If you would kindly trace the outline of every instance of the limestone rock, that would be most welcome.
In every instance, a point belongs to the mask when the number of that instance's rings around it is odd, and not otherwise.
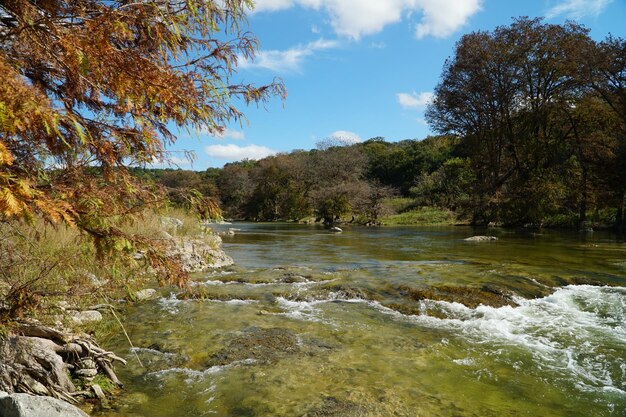
[[[200,272],[215,268],[219,268],[231,265],[234,263],[233,259],[224,252],[221,248],[221,238],[216,235],[201,235],[192,239],[185,237],[178,239],[172,239],[170,248],[167,253],[170,256],[177,258],[182,264],[185,271],[190,272]]]
[[[5,417],[90,417],[85,413],[76,407],[55,398],[50,397],[36,396],[21,393],[9,395],[0,391],[0,416]]]
[[[147,288],[136,292],[135,295],[137,301],[143,301],[151,299],[155,296],[157,292],[156,290],[151,288]]]
[[[94,310],[86,310],[84,311],[80,311],[74,313],[72,318],[74,322],[78,324],[82,324],[90,322],[100,322],[103,318],[102,314],[98,311]]]

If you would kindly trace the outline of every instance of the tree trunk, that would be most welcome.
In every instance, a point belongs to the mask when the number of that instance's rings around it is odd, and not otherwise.
[[[625,204],[626,190],[623,190],[619,199],[616,212],[615,226],[617,233],[624,233],[625,230],[624,225],[624,209]]]
[[[588,197],[587,192],[587,170],[583,168],[582,175],[582,194],[579,209],[579,228],[585,228],[586,217],[587,207],[587,201]]]

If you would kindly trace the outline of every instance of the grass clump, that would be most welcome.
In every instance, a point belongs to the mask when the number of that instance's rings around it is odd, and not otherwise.
[[[451,211],[434,207],[422,207],[396,214],[383,217],[380,219],[383,224],[388,225],[453,225],[458,223],[458,220],[455,214]]]
[[[105,302],[104,295],[108,298],[123,298],[127,293],[156,284],[156,276],[152,265],[144,257],[136,254],[145,252],[130,242],[109,254],[98,253],[92,237],[76,228],[60,224],[54,225],[36,218],[30,222],[20,221],[0,222],[0,325],[22,317],[34,317],[52,326],[58,320],[59,306],[61,302],[78,309]],[[124,233],[135,236],[144,236],[143,240],[166,246],[164,231],[175,237],[196,236],[204,232],[197,217],[182,209],[168,208],[161,211],[147,211],[135,220],[121,219],[116,226]],[[168,227],[163,224],[163,216],[177,219],[177,227]]]

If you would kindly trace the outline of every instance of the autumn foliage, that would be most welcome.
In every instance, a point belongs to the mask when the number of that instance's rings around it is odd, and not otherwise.
[[[252,5],[250,0],[196,1],[159,0],[153,1],[43,1],[9,0],[0,4],[0,222],[41,215],[49,221],[76,225],[94,237],[102,251],[119,237],[132,244],[138,240],[131,236],[123,236],[116,224],[142,211],[146,206],[161,201],[164,194],[139,182],[128,174],[127,167],[167,159],[167,146],[175,142],[178,128],[221,130],[226,122],[244,117],[235,103],[262,102],[273,96],[284,97],[286,93],[280,80],[264,86],[245,85],[232,81],[239,57],[252,58],[257,47],[257,39],[244,29],[246,12]]]

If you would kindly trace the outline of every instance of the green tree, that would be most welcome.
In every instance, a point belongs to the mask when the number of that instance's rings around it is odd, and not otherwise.
[[[475,222],[484,222],[504,216],[506,221],[513,223],[535,222],[548,213],[544,209],[558,205],[559,201],[551,201],[557,194],[529,186],[550,178],[560,180],[559,176],[545,175],[568,161],[572,153],[571,143],[572,125],[563,128],[563,113],[585,94],[585,86],[576,78],[572,62],[578,50],[589,42],[588,31],[582,26],[571,23],[560,25],[545,24],[539,19],[519,18],[509,26],[499,27],[492,32],[477,32],[464,36],[457,45],[454,58],[446,63],[441,80],[435,91],[435,100],[428,108],[426,116],[433,128],[442,133],[457,135],[462,138],[460,152],[470,158],[476,181],[473,192],[477,194],[473,217]]]

